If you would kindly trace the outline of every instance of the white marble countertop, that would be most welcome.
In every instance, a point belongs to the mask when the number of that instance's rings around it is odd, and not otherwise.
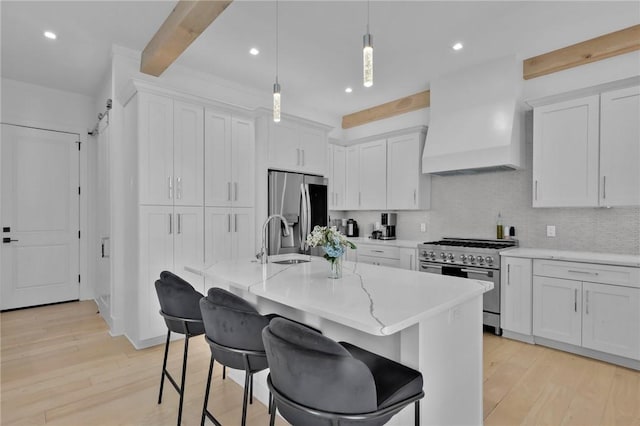
[[[421,320],[440,313],[472,299],[493,288],[492,282],[474,280],[345,261],[343,265],[343,279],[328,279],[329,265],[324,258],[298,255],[286,255],[279,258],[294,257],[310,259],[309,263],[291,264],[279,264],[271,262],[263,265],[252,259],[220,262],[203,270],[196,267],[186,267],[188,271],[202,275],[215,282],[227,284],[264,298],[292,307],[373,335],[390,335],[417,323]]]
[[[386,240],[372,239],[368,237],[348,237],[348,240],[352,242],[357,246],[360,244],[366,244],[393,247],[410,248],[417,249],[418,244],[422,243],[425,241],[409,240],[398,239],[392,240]]]
[[[628,255],[607,253],[560,250],[527,248],[513,248],[515,249],[504,250],[499,253],[504,256],[538,259],[545,259],[569,261],[588,263],[613,265],[637,267],[640,267],[640,255]]]

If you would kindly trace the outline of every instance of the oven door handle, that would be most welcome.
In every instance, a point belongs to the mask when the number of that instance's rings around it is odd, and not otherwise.
[[[434,265],[422,263],[420,263],[420,267],[423,269],[431,268],[440,269],[440,271],[443,267],[439,265]]]
[[[493,271],[477,270],[465,269],[461,269],[462,272],[471,273],[481,274],[489,276]]]

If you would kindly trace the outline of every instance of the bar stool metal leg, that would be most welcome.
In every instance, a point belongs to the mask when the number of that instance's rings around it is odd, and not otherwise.
[[[160,387],[158,399],[158,404],[161,404],[162,400],[164,380],[166,373],[166,367],[167,363],[169,346],[170,342],[171,331],[169,330],[168,329],[167,337],[165,345],[164,356],[162,370]]]
[[[420,424],[420,402],[418,399],[415,403],[415,426],[419,426]]]
[[[276,404],[274,399],[272,403],[271,402],[270,420],[269,424],[270,426],[274,426],[275,420],[276,408]],[[270,396],[271,398],[271,393]]]
[[[188,333],[185,337],[185,343],[183,357],[182,375],[181,380],[181,385],[179,391],[180,396],[179,401],[179,405],[177,425],[180,426],[181,422],[182,411],[183,405],[185,386],[186,375],[187,365],[188,347],[189,341],[189,337]]]
[[[254,388],[253,383],[253,374],[251,374],[250,377],[250,391],[249,404],[252,404],[253,402],[253,392]]]

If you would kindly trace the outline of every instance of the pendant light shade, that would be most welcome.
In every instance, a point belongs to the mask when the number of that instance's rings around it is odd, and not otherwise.
[[[281,101],[280,86],[276,79],[276,82],[273,87],[273,119],[275,123],[280,122],[281,116]]]
[[[373,84],[373,55],[372,38],[371,34],[368,33],[363,36],[363,83],[365,87],[371,87]]]

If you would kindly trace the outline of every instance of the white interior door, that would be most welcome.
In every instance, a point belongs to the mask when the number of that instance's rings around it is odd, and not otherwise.
[[[0,247],[1,265],[0,279],[1,297],[0,306],[2,310],[79,299],[79,194],[79,154],[76,135],[3,124],[0,146],[1,168],[1,219],[3,243]]]

